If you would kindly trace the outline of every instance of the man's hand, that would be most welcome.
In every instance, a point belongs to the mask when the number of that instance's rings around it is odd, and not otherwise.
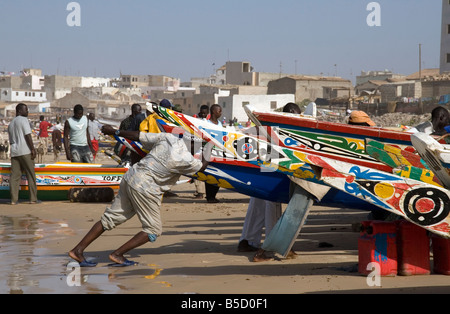
[[[115,131],[116,131],[112,126],[108,125],[104,125],[101,130],[102,130],[102,133],[106,135],[114,135]]]

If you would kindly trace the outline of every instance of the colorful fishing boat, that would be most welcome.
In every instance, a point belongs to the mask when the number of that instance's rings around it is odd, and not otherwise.
[[[183,124],[179,121],[174,121],[178,116],[187,119],[193,119],[194,124],[202,128],[209,127],[211,132],[218,140],[214,149],[210,164],[204,173],[198,173],[196,179],[234,190],[245,195],[276,202],[289,203],[289,186],[292,180],[304,180],[324,186],[328,191],[321,196],[321,204],[341,206],[348,208],[363,208],[369,210],[379,209],[367,203],[342,191],[331,189],[322,182],[317,179],[312,168],[308,164],[302,163],[297,164],[294,171],[287,171],[284,166],[276,168],[268,167],[261,162],[256,160],[255,155],[256,150],[250,147],[252,143],[246,143],[246,136],[238,132],[233,134],[235,128],[214,130],[213,125],[204,121],[172,111],[168,111],[155,106],[154,110],[165,119],[157,120],[162,131],[179,135],[184,133],[186,129],[174,128]],[[291,149],[287,148],[287,153],[275,151],[270,151],[269,156],[276,156],[282,165],[291,163],[293,159],[289,155]],[[224,149],[224,144],[228,147],[248,147],[247,151],[243,150],[239,158],[227,149]],[[241,136],[239,144],[235,141],[237,136]],[[127,147],[133,150],[133,146],[129,143]],[[118,139],[121,143],[127,143],[122,139]],[[136,152],[142,152],[141,147]],[[263,144],[268,142],[262,140]],[[285,157],[280,158],[281,154]]]
[[[37,187],[38,199],[43,200],[67,200],[70,190],[74,188],[111,188],[114,192],[118,191],[121,180],[127,169],[123,167],[95,164],[61,163],[53,164],[36,164],[35,169]],[[10,163],[0,164],[0,199],[10,199],[9,183],[10,179]],[[19,199],[28,199],[28,183],[25,175],[23,175],[20,184]]]
[[[155,107],[155,112],[184,129],[212,143],[235,156],[239,160],[258,165],[263,169],[272,169],[277,172],[307,181],[319,179],[326,184],[400,216],[434,233],[450,239],[450,192],[443,188],[420,181],[406,178],[375,169],[321,156],[309,149],[292,148],[285,146],[278,146],[258,138],[236,132],[228,132],[210,124],[208,125],[194,118],[162,108]],[[299,178],[297,170],[305,165],[310,165],[316,174],[315,178]]]
[[[392,171],[391,167],[375,159],[368,154],[365,147],[365,140],[370,139],[398,147],[407,151],[413,151],[410,133],[374,127],[368,127],[351,125],[340,123],[320,121],[312,117],[287,113],[273,112],[264,112],[255,110],[250,104],[243,107],[250,119],[257,125],[268,127],[271,132],[276,132],[278,136],[285,146],[307,148],[312,150],[318,155],[356,164],[363,166],[388,172]]]

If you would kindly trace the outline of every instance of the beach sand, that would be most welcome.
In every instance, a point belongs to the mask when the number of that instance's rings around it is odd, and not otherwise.
[[[130,252],[126,257],[140,263],[135,266],[120,268],[109,267],[108,255],[140,230],[139,220],[135,217],[112,231],[106,232],[86,250],[86,256],[98,262],[95,268],[73,268],[67,252],[75,246],[98,219],[109,204],[103,203],[72,203],[68,201],[46,202],[36,205],[22,203],[15,206],[8,205],[6,200],[0,200],[0,293],[52,294],[56,293],[71,294],[97,293],[108,294],[274,294],[359,293],[363,294],[388,293],[450,293],[450,277],[438,274],[411,276],[381,277],[381,286],[368,285],[367,277],[357,273],[359,233],[352,230],[352,224],[367,220],[367,211],[315,205],[311,211],[306,223],[293,247],[298,254],[295,259],[283,259],[276,255],[274,260],[260,263],[252,262],[253,253],[236,252],[247,208],[249,197],[222,188],[217,196],[221,203],[208,205],[205,200],[194,200],[195,185],[184,183],[171,189],[179,196],[164,198],[161,210],[163,222],[163,235],[154,243],[148,243]]]

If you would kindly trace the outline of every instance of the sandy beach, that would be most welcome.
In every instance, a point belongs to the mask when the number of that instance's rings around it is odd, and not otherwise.
[[[367,220],[367,211],[315,205],[312,210],[302,231],[293,247],[298,254],[295,259],[284,259],[275,254],[273,260],[259,263],[252,262],[253,253],[236,252],[247,208],[249,197],[222,188],[217,195],[221,203],[209,204],[204,200],[195,200],[193,196],[195,189],[193,184],[185,183],[172,188],[178,196],[164,198],[162,207],[163,235],[154,243],[149,243],[131,252],[127,257],[140,263],[135,266],[120,268],[109,267],[108,254],[141,230],[137,217],[112,231],[105,233],[87,249],[85,256],[98,262],[95,268],[74,268],[67,254],[99,218],[108,203],[71,203],[67,201],[45,202],[32,206],[25,201],[15,206],[8,205],[8,200],[0,200],[0,259],[0,293],[49,294],[82,294],[89,293],[112,294],[291,294],[346,293],[370,294],[379,293],[450,293],[450,277],[433,273],[429,275],[381,277],[381,286],[369,285],[366,277],[357,272],[359,233],[352,230],[352,224]]]

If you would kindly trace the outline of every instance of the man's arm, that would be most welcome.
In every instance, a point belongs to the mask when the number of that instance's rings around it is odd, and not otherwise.
[[[27,134],[26,136],[25,134],[25,140],[28,146],[31,151],[31,158],[34,160],[36,157],[36,150],[35,150],[31,134]]]
[[[211,142],[208,142],[205,146],[202,152],[202,168],[197,172],[203,172],[207,167],[211,158],[211,155],[212,149],[214,146],[215,145]]]
[[[70,151],[69,138],[70,130],[70,126],[68,121],[66,121],[64,125],[64,146],[67,160],[71,161],[72,160],[72,156]]]
[[[133,141],[139,141],[139,136],[140,132],[138,131],[134,131],[120,130],[119,132],[119,136],[126,138]],[[112,127],[108,125],[104,125],[102,128],[102,133],[106,135],[115,135],[116,130]]]

